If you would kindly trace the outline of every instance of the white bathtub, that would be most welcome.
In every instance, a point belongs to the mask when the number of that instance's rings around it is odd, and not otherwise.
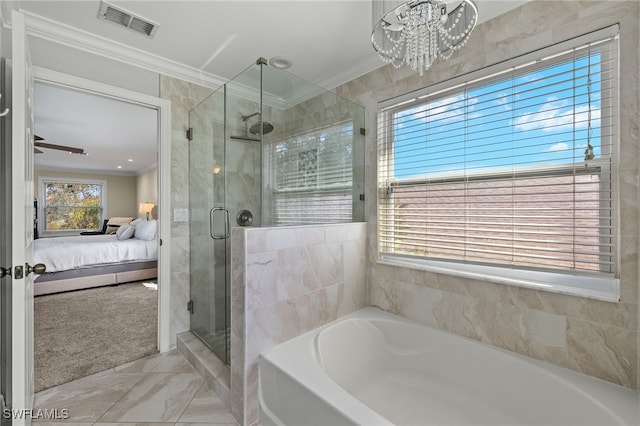
[[[265,425],[398,425],[556,425],[569,426],[640,425],[639,392],[528,358],[398,317],[374,308],[365,308],[318,329],[279,345],[260,357],[259,368],[260,424]]]

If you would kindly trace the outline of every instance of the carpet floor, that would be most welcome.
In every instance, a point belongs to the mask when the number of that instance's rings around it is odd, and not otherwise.
[[[34,344],[35,388],[36,392],[64,383],[121,365],[157,352],[157,291],[146,287],[141,282],[137,282],[35,297],[34,306]]]

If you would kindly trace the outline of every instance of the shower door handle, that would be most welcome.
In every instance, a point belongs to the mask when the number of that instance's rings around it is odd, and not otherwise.
[[[215,207],[210,210],[210,234],[211,238],[216,239],[224,239],[229,238],[230,234],[229,215],[229,209],[222,207]],[[214,215],[216,211],[223,211],[224,213],[225,233],[222,235],[216,235],[214,232]]]

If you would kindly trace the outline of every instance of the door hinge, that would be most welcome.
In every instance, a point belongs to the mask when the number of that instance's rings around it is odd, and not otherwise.
[[[14,270],[13,278],[16,279],[20,279],[24,278],[24,267],[22,266],[16,266]]]
[[[12,272],[11,267],[6,268],[4,267],[0,267],[0,278],[1,278],[8,275],[9,276],[11,276]]]
[[[361,201],[365,201],[365,194],[359,194],[359,200]]]
[[[0,402],[3,414],[4,412],[5,414],[5,410],[10,408],[11,407],[7,406],[5,398],[3,394],[1,392],[0,394]],[[4,420],[2,423],[4,424]]]
[[[194,305],[192,300],[189,300],[187,304],[187,309],[193,316],[194,310]]]
[[[365,128],[361,128],[359,129],[360,135],[365,136],[366,136],[366,130]]]
[[[159,239],[159,245],[162,246],[163,242],[162,243],[162,239]]]
[[[188,128],[186,132],[186,138],[190,141],[194,140],[193,139],[193,128]]]

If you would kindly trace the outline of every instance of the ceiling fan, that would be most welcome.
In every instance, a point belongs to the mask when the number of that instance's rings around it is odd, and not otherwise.
[[[40,154],[44,152],[37,148],[43,148],[64,151],[74,154],[87,155],[84,151],[84,149],[72,147],[61,145],[47,143],[43,142],[45,139],[35,134],[34,138],[35,142],[34,143],[35,146],[34,151],[35,154]]]

